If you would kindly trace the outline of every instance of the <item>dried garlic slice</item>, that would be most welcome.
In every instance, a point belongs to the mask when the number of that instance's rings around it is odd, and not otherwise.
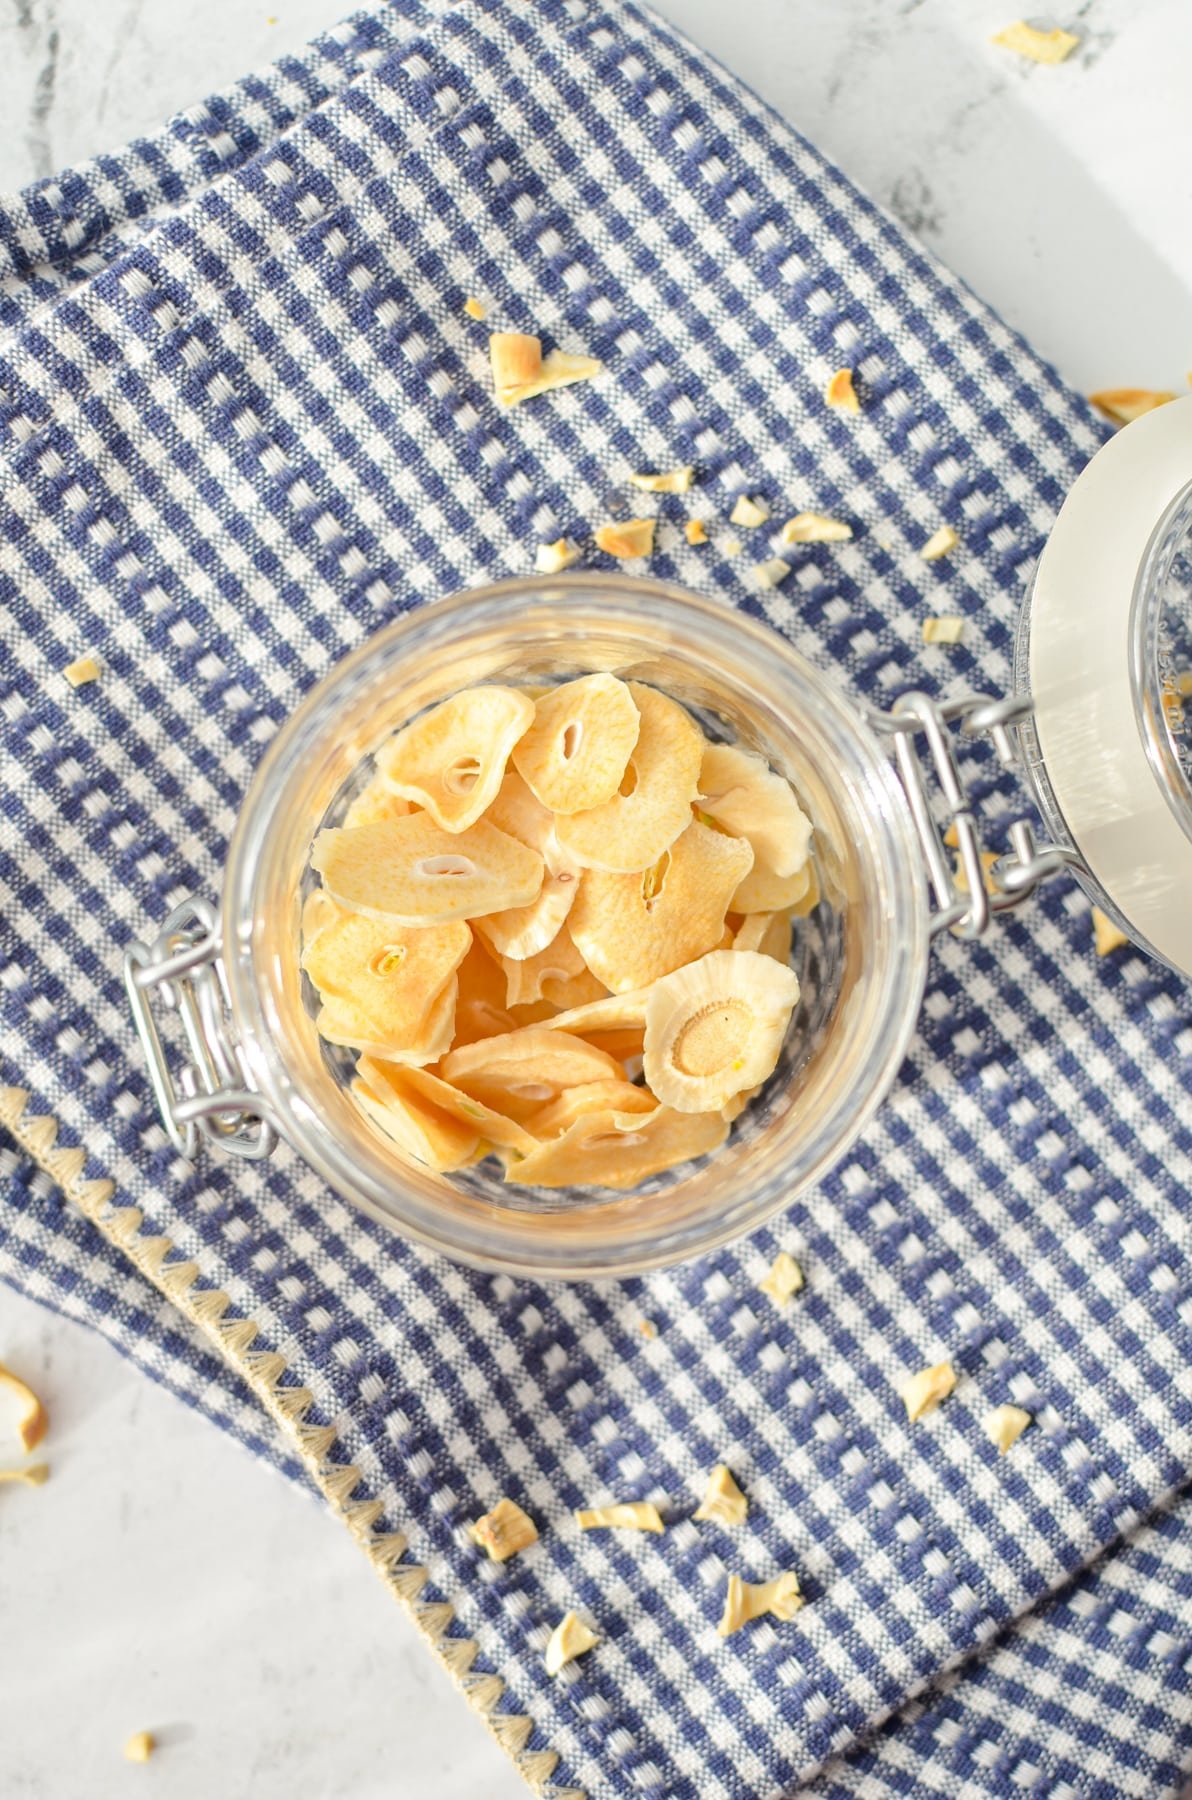
[[[632,1030],[644,1026],[647,993],[643,990],[607,997],[560,1013],[550,1020],[550,1026],[584,1036],[597,1032]]]
[[[533,720],[513,752],[513,764],[539,802],[555,814],[570,815],[610,802],[617,793],[641,731],[641,717],[629,687],[611,674],[596,673],[563,684],[536,702]]]
[[[845,367],[834,372],[825,387],[825,401],[830,407],[858,415],[861,409],[859,400],[855,390],[853,369]]]
[[[427,809],[435,823],[450,833],[458,833],[475,823],[488,808],[501,786],[511,750],[534,720],[534,703],[521,689],[492,685],[471,686],[437,705],[395,734],[376,755],[376,768],[394,793]]]
[[[800,988],[793,970],[778,967],[772,959],[752,952],[716,951],[661,978],[647,995],[644,1070],[647,1085],[663,1104],[698,1116],[720,1107],[742,1090],[764,1082],[776,1065]]]
[[[594,540],[598,549],[618,560],[629,560],[650,555],[653,551],[656,519],[631,519],[602,525],[594,533]]]
[[[16,1398],[19,1409],[16,1428],[24,1451],[29,1453],[44,1437],[48,1427],[48,1416],[41,1401],[33,1390],[23,1380],[7,1367],[0,1365],[0,1386],[6,1387]]]
[[[478,1122],[464,1121],[443,1110],[412,1089],[399,1084],[400,1071],[367,1056],[362,1057],[351,1090],[361,1108],[406,1155],[437,1172],[451,1172],[470,1165],[487,1148]]]
[[[744,917],[733,938],[731,947],[737,951],[750,951],[770,957],[784,966],[789,964],[792,938],[792,926],[790,913],[781,911],[752,913]]]
[[[536,1024],[499,1037],[488,1038],[454,1050],[442,1059],[441,1077],[474,1098],[521,1123],[565,1089],[591,1082],[622,1077],[622,1067],[611,1057],[569,1033]]]
[[[746,839],[727,836],[694,820],[652,867],[643,873],[614,874],[592,868],[585,872],[569,923],[572,936],[590,970],[613,992],[637,990],[715,948],[722,934],[730,899],[752,864],[753,853]]]
[[[506,979],[505,1007],[527,1004],[549,997],[544,993],[543,982],[549,979],[565,982],[585,971],[584,959],[564,924],[548,945],[531,956],[519,958],[501,955],[498,960]],[[478,921],[478,930],[483,922]]]
[[[770,509],[765,501],[742,494],[737,499],[729,516],[730,523],[747,528],[757,528],[767,522],[770,516]]]
[[[536,1147],[537,1137],[512,1118],[476,1100],[429,1069],[395,1065],[364,1055],[358,1065],[358,1074],[380,1101],[413,1106],[424,1111],[431,1108],[453,1120],[466,1130],[474,1131],[490,1146],[513,1149],[524,1155]]]
[[[565,926],[578,892],[582,871],[578,865],[565,865],[553,870],[548,868],[538,895],[529,905],[477,918],[473,923],[500,958],[512,960],[528,960],[537,956],[559,937]]]
[[[366,1052],[389,1062],[417,1067],[436,1060],[447,1051],[453,1041],[458,983],[453,975],[431,1003],[422,1021],[408,1041],[400,1045],[391,1037],[386,1039],[372,1018],[356,1009],[351,1001],[333,999],[324,1003],[316,1018],[317,1030],[327,1041]]]
[[[530,1115],[525,1129],[541,1142],[560,1136],[580,1119],[594,1112],[617,1113],[653,1113],[658,1103],[648,1090],[625,1080],[601,1080],[565,1089],[558,1097]]]
[[[1130,940],[1125,932],[1101,909],[1094,906],[1091,910],[1096,954],[1101,957],[1111,954],[1115,950],[1129,945]]]
[[[471,919],[531,903],[540,891],[544,873],[543,857],[482,819],[458,834],[442,831],[426,813],[419,812],[353,829],[323,830],[315,840],[310,862],[331,895],[344,908],[375,919],[406,925],[429,926],[455,919]]]
[[[998,1406],[990,1411],[983,1420],[983,1428],[987,1436],[1003,1455],[1007,1453],[1033,1422],[1033,1417],[1026,1409],[1007,1403]]]
[[[135,1764],[147,1764],[156,1747],[156,1740],[153,1733],[143,1730],[135,1733],[126,1741],[123,1751],[124,1759]]]
[[[548,1676],[556,1676],[566,1664],[598,1645],[601,1640],[573,1611],[569,1611],[552,1632],[545,1654],[545,1665]]]
[[[991,42],[1039,64],[1056,65],[1063,62],[1081,42],[1078,36],[1058,28],[1045,32],[1019,20],[992,37]]]
[[[536,1525],[517,1503],[504,1496],[493,1507],[470,1527],[470,1537],[486,1551],[491,1561],[504,1562],[539,1539],[539,1535]]]
[[[1136,388],[1121,388],[1112,390],[1102,390],[1089,396],[1091,404],[1117,425],[1121,426],[1175,399],[1176,395],[1173,391]]]
[[[726,1465],[717,1463],[710,1472],[703,1500],[692,1516],[698,1522],[710,1521],[728,1525],[742,1524],[748,1514],[748,1501]]]
[[[574,566],[581,560],[582,550],[570,538],[562,537],[552,543],[538,545],[535,555],[535,569],[538,573],[551,575],[560,573]]]
[[[629,476],[629,482],[635,487],[645,491],[669,493],[687,492],[691,487],[694,474],[693,466],[686,466],[668,471],[656,473],[634,473]]]
[[[716,1114],[684,1114],[660,1105],[651,1112],[598,1112],[581,1117],[559,1137],[545,1143],[515,1166],[514,1177],[520,1184],[545,1187],[601,1186],[619,1189],[631,1189],[650,1176],[708,1153],[724,1142],[729,1126]]]
[[[766,1583],[750,1583],[735,1575],[729,1575],[724,1610],[716,1631],[720,1637],[728,1637],[747,1623],[768,1614],[784,1622],[789,1621],[804,1604],[795,1572],[786,1572]]]
[[[664,1531],[664,1524],[656,1506],[650,1502],[614,1503],[597,1508],[576,1510],[574,1516],[577,1526],[584,1531],[596,1529],[627,1529],[660,1533]]]
[[[814,881],[814,871],[810,860],[790,876],[776,876],[763,861],[756,861],[733,894],[730,909],[733,913],[746,914],[758,912],[788,912],[798,907],[805,899]]]
[[[951,525],[946,524],[941,526],[924,542],[919,551],[919,555],[922,560],[931,561],[938,560],[949,554],[960,542],[959,535]]]
[[[924,620],[922,626],[922,636],[925,644],[940,644],[955,645],[963,639],[965,621],[961,616],[946,615],[929,617]]]
[[[626,764],[618,791],[604,804],[557,819],[555,830],[561,848],[589,867],[616,873],[639,873],[654,866],[690,823],[690,806],[696,795],[704,746],[703,734],[686,710],[651,687],[636,683],[627,685],[640,717],[639,733]]]
[[[777,877],[788,877],[802,870],[807,863],[813,824],[802,810],[788,782],[761,757],[727,744],[709,744],[703,753],[699,781],[698,809],[731,834],[747,839],[754,852],[753,868],[764,868]]]
[[[345,1002],[351,1011],[372,1026],[374,1041],[400,1052],[422,1039],[428,1013],[470,949],[472,935],[467,923],[457,920],[429,928],[400,927],[335,908],[336,917],[328,919],[324,903],[312,909],[309,902],[303,915],[318,918],[319,928],[306,942],[301,963],[325,1003]]]
[[[848,541],[853,537],[852,528],[846,523],[828,516],[812,512],[804,512],[793,517],[784,524],[780,533],[780,541],[784,544]]]
[[[757,1284],[759,1291],[765,1293],[780,1307],[785,1306],[793,1296],[802,1290],[805,1284],[804,1273],[796,1260],[788,1251],[778,1251],[767,1275]]]
[[[915,1422],[936,1409],[954,1390],[958,1375],[950,1362],[942,1362],[919,1371],[902,1385],[900,1393],[905,1405],[909,1422]]]
[[[505,1005],[506,983],[504,972],[477,937],[456,974],[458,987],[452,1048],[515,1029],[515,1022]]]
[[[687,543],[692,546],[699,546],[708,543],[708,535],[705,523],[699,519],[690,519],[685,523],[684,532]]]

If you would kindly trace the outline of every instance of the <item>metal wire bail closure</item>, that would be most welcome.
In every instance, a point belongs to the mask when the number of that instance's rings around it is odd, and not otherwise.
[[[865,709],[871,727],[892,740],[896,765],[912,814],[932,891],[931,935],[947,929],[968,940],[985,934],[995,915],[1021,904],[1045,880],[1064,871],[1082,871],[1080,859],[1066,846],[1037,842],[1029,819],[1018,819],[1008,828],[1009,850],[985,869],[981,831],[958,765],[951,726],[957,725],[963,737],[988,738],[1003,769],[1015,769],[1020,761],[1012,729],[1030,716],[1033,704],[1026,694],[998,698],[973,692],[941,703],[918,690],[901,695],[889,712]],[[933,773],[946,807],[947,819],[941,831],[933,817],[928,779]],[[963,888],[944,844],[944,833],[954,827]],[[922,758],[916,740],[925,738],[927,758]]]
[[[262,1099],[248,1084],[231,1018],[221,956],[222,943],[219,916],[209,902],[192,896],[171,912],[153,943],[132,942],[124,955],[124,978],[133,1017],[145,1054],[149,1076],[164,1128],[174,1148],[190,1161],[196,1160],[202,1138],[237,1156],[255,1160],[270,1156],[279,1136]],[[179,1016],[189,1055],[175,1075],[154,1014],[154,999]]]

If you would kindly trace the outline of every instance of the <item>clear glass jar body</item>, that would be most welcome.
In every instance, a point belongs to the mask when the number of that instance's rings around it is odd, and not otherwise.
[[[921,1000],[928,948],[928,912],[922,864],[903,793],[881,748],[852,703],[766,628],[721,605],[651,582],[595,575],[507,582],[423,607],[370,639],[323,680],[280,732],[249,791],[229,854],[222,904],[224,963],[231,1011],[247,1072],[287,1142],[344,1198],[408,1237],[475,1265],[541,1277],[626,1275],[699,1254],[760,1224],[836,1163],[880,1102],[903,1058]],[[492,1163],[446,1176],[406,1162],[359,1111],[348,1091],[353,1058],[318,1038],[299,965],[299,922],[312,837],[326,824],[336,824],[369,773],[369,758],[392,731],[426,707],[472,683],[550,683],[596,669],[651,683],[690,707],[709,731],[760,752],[792,782],[813,821],[822,902],[797,933],[795,959],[804,994],[787,1049],[773,1077],[715,1155],[624,1196],[590,1189],[546,1193],[504,1184]]]

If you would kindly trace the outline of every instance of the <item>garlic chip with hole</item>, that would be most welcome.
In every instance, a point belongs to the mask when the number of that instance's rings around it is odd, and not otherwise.
[[[556,834],[561,848],[589,867],[615,873],[639,873],[653,866],[690,823],[692,802],[696,795],[704,745],[703,735],[687,711],[654,689],[635,682],[626,684],[639,714],[639,731],[615,794],[602,804],[556,819]]]
[[[640,735],[642,719],[629,686],[611,674],[591,674],[566,683],[537,700],[532,721],[513,751],[513,765],[542,806],[567,817],[614,800]]]
[[[426,809],[436,824],[450,832],[459,832],[474,824],[490,805],[501,785],[511,751],[534,720],[535,703],[520,689],[493,685],[471,687],[435,706],[395,734],[376,755],[376,768],[394,793]]]
[[[347,830],[323,830],[315,840],[310,863],[321,874],[327,891],[342,907],[382,921],[427,927],[455,919],[468,919],[529,904],[539,893],[544,875],[543,857],[482,819],[460,833],[445,833],[425,812]]]
[[[335,918],[326,919],[328,896],[318,891],[309,899],[304,917],[314,914],[320,926],[307,940],[301,963],[325,1003],[343,1002],[352,1014],[368,1024],[372,1041],[398,1055],[423,1038],[428,1014],[465,957],[473,938],[469,926],[459,919],[429,928],[398,927],[335,907]]]
[[[455,1049],[441,1061],[441,1076],[470,1096],[522,1123],[537,1109],[569,1087],[609,1079],[622,1079],[622,1066],[611,1057],[569,1033],[538,1025]]]
[[[807,862],[812,834],[812,823],[801,808],[789,784],[760,757],[731,745],[709,744],[704,751],[700,769],[698,808],[725,831],[748,841],[754,853],[753,868],[763,867],[777,877],[790,877],[803,869]]]
[[[606,1079],[564,1089],[557,1097],[529,1115],[525,1129],[541,1142],[560,1136],[581,1118],[597,1112],[609,1113],[654,1112],[658,1103],[649,1091],[626,1080]]]

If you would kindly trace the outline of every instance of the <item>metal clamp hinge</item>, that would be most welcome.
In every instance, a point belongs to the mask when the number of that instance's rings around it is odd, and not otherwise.
[[[983,935],[995,915],[1021,904],[1043,881],[1057,874],[1083,868],[1078,858],[1069,847],[1037,841],[1030,821],[1018,818],[1008,829],[1009,851],[987,866],[979,826],[960,772],[950,727],[957,724],[961,737],[988,738],[1003,769],[1016,768],[1019,759],[1012,730],[1031,715],[1030,697],[969,694],[942,703],[916,690],[901,696],[889,713],[868,712],[869,723],[892,740],[897,769],[909,802],[933,898],[932,934],[947,930],[969,940]],[[942,830],[933,816],[927,772],[934,775],[948,815]],[[918,737],[926,739],[926,758],[919,753]]]
[[[174,1147],[190,1161],[196,1159],[202,1138],[230,1153],[253,1160],[268,1157],[277,1145],[277,1131],[261,1095],[250,1086],[232,1023],[221,955],[222,946],[219,917],[209,902],[191,897],[172,912],[153,943],[132,942],[125,953],[124,974],[131,1011],[145,1052],[150,1080],[166,1133]],[[155,1015],[154,1000],[179,1016],[189,1055],[174,1075]]]

